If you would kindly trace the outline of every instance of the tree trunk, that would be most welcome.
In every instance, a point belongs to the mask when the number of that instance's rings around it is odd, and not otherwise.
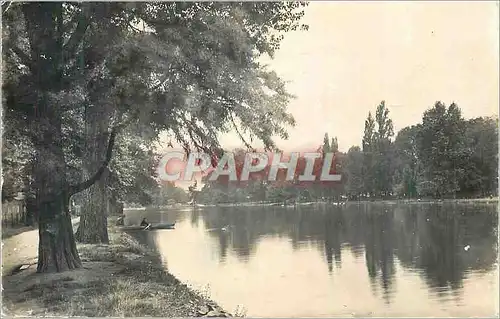
[[[39,254],[37,272],[62,271],[81,267],[69,212],[69,202],[70,196],[87,188],[98,180],[111,159],[117,128],[113,129],[110,137],[105,160],[93,176],[81,184],[69,186],[66,176],[66,164],[63,148],[62,119],[67,107],[61,100],[59,93],[64,93],[68,78],[64,78],[68,64],[74,55],[81,42],[90,23],[90,18],[82,11],[77,28],[71,34],[64,34],[63,3],[29,3],[21,4],[29,47],[29,52],[24,59],[32,75],[26,85],[35,91],[36,101],[34,99],[31,111],[27,109],[27,125],[29,125],[33,144],[37,153],[34,175],[36,194],[36,201],[32,207],[37,216],[39,227]],[[69,35],[69,41],[64,39]]]
[[[36,144],[37,154],[37,164],[34,171],[36,190],[36,198],[35,207],[39,228],[39,251],[37,272],[59,272],[71,269],[80,268],[82,264],[76,247],[71,220],[69,213],[69,196],[66,178],[66,166],[61,140],[61,124],[56,120],[52,120],[51,125],[47,124],[48,119],[40,119],[39,126],[41,140]]]
[[[109,243],[109,238],[107,230],[107,221],[109,201],[110,196],[106,186],[108,180],[109,172],[107,168],[99,180],[86,191],[85,198],[82,209],[80,223],[76,235],[77,241],[90,244]],[[106,152],[108,137],[106,133],[108,129],[110,115],[108,110],[100,104],[96,103],[86,107],[85,117],[87,141],[91,141],[87,144],[87,150],[84,171],[88,172],[86,178],[100,167],[104,159]]]
[[[113,196],[110,192],[109,197],[108,204],[108,216],[112,215],[115,216],[119,216],[123,215],[124,207],[123,203],[118,201],[117,196]]]
[[[39,222],[39,244],[37,272],[59,272],[72,269],[80,268],[82,264],[76,247],[70,215],[63,202],[65,198],[61,198],[50,203],[43,208],[48,213],[57,215],[54,219]]]
[[[109,238],[107,230],[107,218],[108,214],[107,207],[108,207],[107,202],[108,199],[106,187],[106,177],[104,176],[88,190],[87,189],[86,199],[82,209],[79,226],[76,235],[77,241],[84,243],[109,243]]]
[[[39,255],[37,272],[61,271],[78,268],[82,266],[76,246],[69,210],[69,201],[71,195],[82,191],[94,184],[102,175],[106,169],[112,155],[112,150],[116,134],[116,130],[112,131],[106,153],[106,158],[101,167],[91,178],[80,184],[73,186],[67,184],[65,172],[65,160],[60,141],[61,133],[60,126],[56,125],[52,135],[42,135],[44,143],[37,144],[38,158],[36,173],[37,205],[39,232]],[[106,228],[106,220],[104,224]]]

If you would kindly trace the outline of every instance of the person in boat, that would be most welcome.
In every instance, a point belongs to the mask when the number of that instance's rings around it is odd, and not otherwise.
[[[144,229],[148,229],[151,225],[150,222],[149,224],[146,218],[142,218],[144,219],[142,220],[140,226],[144,227]]]
[[[116,222],[116,226],[123,226],[124,224],[124,217],[125,217],[123,214],[119,217],[118,218]]]

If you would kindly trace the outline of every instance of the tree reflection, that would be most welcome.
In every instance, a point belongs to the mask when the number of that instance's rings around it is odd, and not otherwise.
[[[325,228],[324,232],[325,240],[324,244],[326,257],[329,271],[331,272],[333,267],[332,264],[334,260],[337,268],[341,268],[342,257],[341,252],[341,248],[342,240],[344,229],[344,215],[341,209],[336,207],[332,211],[325,215],[325,223],[324,221]]]
[[[221,260],[225,260],[228,249],[242,260],[251,259],[258,241],[264,236],[288,237],[294,249],[301,249],[303,243],[312,244],[323,252],[329,272],[342,266],[342,254],[351,251],[356,258],[361,258],[364,251],[367,274],[374,286],[374,294],[378,286],[383,294],[385,301],[389,303],[395,290],[396,260],[408,271],[416,271],[422,276],[431,291],[459,291],[468,273],[472,271],[486,271],[492,268],[496,260],[496,236],[497,218],[495,206],[437,205],[389,205],[375,204],[359,205],[355,203],[345,207],[323,206],[308,208],[261,207],[257,208],[230,207],[205,209],[200,216],[207,228],[216,229],[208,233],[219,243]],[[220,231],[224,226],[229,226],[229,231]]]
[[[393,292],[393,279],[395,275],[394,258],[394,252],[393,241],[396,239],[393,233],[393,207],[372,206],[369,212],[360,216],[365,220],[364,227],[359,229],[365,234],[365,248],[366,264],[369,276],[372,283],[379,282],[382,289],[385,301],[388,303]]]
[[[199,226],[200,214],[200,210],[196,209],[193,209],[190,214],[190,222],[192,226]]]
[[[398,212],[404,224],[404,231],[400,227],[398,235],[400,245],[397,256],[406,267],[422,270],[428,285],[433,291],[442,291],[442,288],[461,289],[463,280],[469,271],[483,271],[491,269],[496,260],[495,230],[497,226],[497,218],[493,206],[488,207],[450,205],[428,206],[414,207],[410,213]]]

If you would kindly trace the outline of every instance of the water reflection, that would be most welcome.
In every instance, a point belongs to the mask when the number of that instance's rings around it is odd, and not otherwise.
[[[160,247],[161,252],[182,279],[203,282],[210,281],[218,290],[221,300],[230,303],[244,301],[253,307],[253,316],[315,316],[350,315],[347,305],[353,305],[355,311],[371,311],[380,316],[396,315],[400,316],[413,315],[436,316],[440,313],[446,315],[489,313],[490,306],[483,306],[484,300],[491,299],[488,295],[480,297],[470,290],[491,295],[491,287],[476,275],[490,273],[494,270],[497,254],[497,211],[494,205],[388,205],[376,204],[364,205],[350,204],[345,207],[322,206],[289,208],[275,207],[258,208],[226,207],[195,209],[148,214],[150,221],[177,221],[177,230],[169,232],[142,232],[141,242]],[[144,212],[128,214],[140,221]],[[465,282],[469,282],[467,299],[463,295]],[[453,304],[436,308],[435,301]],[[468,312],[460,312],[453,307],[468,307]],[[417,283],[414,278],[420,278],[424,285]],[[420,291],[426,291],[427,297],[422,296]],[[370,287],[365,294],[363,287]]]
[[[361,257],[364,249],[366,268],[375,290],[380,289],[387,303],[390,303],[391,296],[395,291],[393,280],[396,274],[395,257],[405,267],[421,274],[432,291],[437,292],[447,289],[455,290],[460,289],[467,273],[471,271],[486,271],[492,268],[496,260],[496,238],[497,216],[495,206],[421,205],[407,206],[385,205],[353,205],[344,208],[334,207],[316,209],[304,208],[287,209],[274,207],[266,209],[223,207],[194,212],[191,217],[202,218],[206,228],[217,230],[210,232],[210,236],[219,241],[221,262],[225,260],[229,247],[242,261],[248,261],[260,238],[272,236],[290,237],[293,249],[299,249],[304,244],[315,243],[318,248],[323,249],[329,273],[342,266],[342,246],[348,246],[356,258]],[[230,233],[219,230],[226,225],[232,226]]]

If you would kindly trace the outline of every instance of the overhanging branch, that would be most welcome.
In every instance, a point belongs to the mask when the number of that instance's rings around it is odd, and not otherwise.
[[[241,140],[249,150],[254,151],[254,149],[246,140],[239,130],[237,125],[231,112],[229,112],[229,115],[234,128],[236,132],[240,138]]]
[[[88,188],[100,179],[102,175],[108,166],[110,161],[111,161],[113,148],[115,143],[116,136],[118,132],[119,127],[114,127],[111,132],[106,152],[106,156],[104,161],[99,169],[92,177],[85,181],[79,184],[69,187],[69,196],[80,192]]]
[[[132,115],[129,119],[122,122],[114,126],[111,132],[106,153],[105,159],[98,171],[90,178],[88,180],[81,183],[77,185],[71,186],[69,188],[69,196],[80,192],[88,188],[100,179],[102,175],[106,169],[108,167],[112,157],[112,153],[115,142],[116,136],[120,131],[132,122],[136,118]],[[134,114],[137,115],[138,111]]]

